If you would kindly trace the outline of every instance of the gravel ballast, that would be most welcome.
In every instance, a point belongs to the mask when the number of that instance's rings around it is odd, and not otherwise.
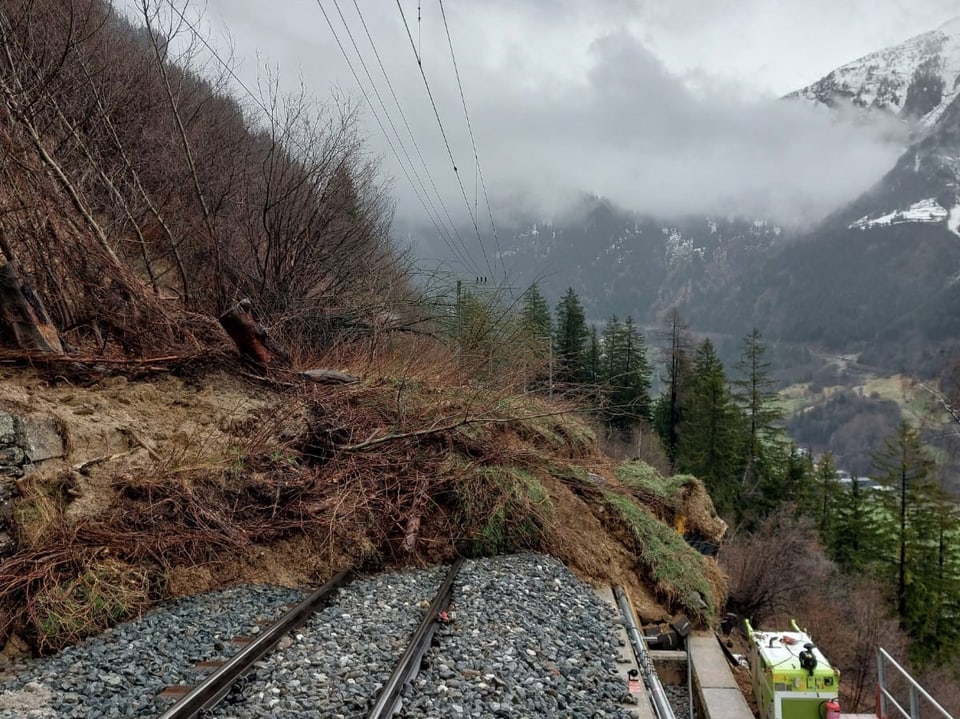
[[[620,704],[626,688],[618,672],[618,658],[631,650],[616,640],[617,617],[614,610],[554,559],[543,555],[524,554],[465,562],[454,587],[450,622],[441,626],[419,676],[405,688],[401,717],[571,717],[627,719],[633,712]],[[155,717],[171,704],[156,695],[166,685],[196,683],[203,675],[192,667],[197,661],[227,657],[237,651],[230,638],[260,633],[262,620],[279,618],[287,605],[301,600],[305,593],[281,588],[243,586],[174,601],[51,658],[28,663],[14,678],[0,681],[0,719]],[[442,581],[447,567],[383,574],[355,580],[340,590],[336,598],[256,666],[210,714],[221,718],[298,717],[317,719],[365,716]]]
[[[518,555],[465,563],[455,584],[452,621],[440,628],[434,648],[426,654],[424,669],[406,690],[401,716],[412,717],[629,717],[634,715],[619,706],[627,688],[618,674],[617,658],[630,648],[621,647],[615,639],[616,616],[612,608],[579,581],[557,560],[540,555]]]

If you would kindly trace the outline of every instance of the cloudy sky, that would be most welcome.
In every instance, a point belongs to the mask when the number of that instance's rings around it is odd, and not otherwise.
[[[862,191],[892,165],[901,147],[895,127],[849,122],[803,106],[776,102],[777,97],[811,82],[847,61],[935,28],[959,13],[956,0],[447,0],[443,3],[484,180],[496,217],[522,206],[544,218],[558,212],[579,190],[601,194],[630,209],[647,212],[774,215],[788,224],[819,216]],[[382,156],[402,222],[423,212],[412,186],[436,184],[448,210],[459,219],[480,195],[473,152],[438,0],[179,0],[188,3],[211,42],[221,49],[231,44],[237,75],[252,89],[270,68],[290,90],[300,82],[321,102],[335,91],[357,99],[362,105],[362,128],[372,152]],[[402,7],[464,188],[462,194],[400,13]],[[409,183],[376,120],[374,110],[398,149],[402,143],[414,160]],[[372,48],[376,48],[404,114],[400,114]],[[382,108],[359,60],[363,59],[388,111]],[[426,163],[424,170],[406,127],[407,122]],[[345,51],[362,83],[362,91],[343,56]]]

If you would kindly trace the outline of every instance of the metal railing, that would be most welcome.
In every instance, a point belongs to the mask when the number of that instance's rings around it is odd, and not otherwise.
[[[920,719],[920,699],[923,698],[944,719],[954,718],[900,666],[887,651],[881,648],[878,652],[878,704],[877,711],[879,719],[890,719],[890,706],[895,707],[902,719]],[[888,688],[886,660],[909,685],[909,709],[905,709],[893,696]]]

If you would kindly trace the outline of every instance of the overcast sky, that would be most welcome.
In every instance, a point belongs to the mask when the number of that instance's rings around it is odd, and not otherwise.
[[[845,62],[935,28],[959,13],[956,0],[446,0],[444,5],[484,177],[496,214],[522,202],[543,217],[556,213],[577,190],[599,193],[630,209],[647,212],[773,215],[787,223],[821,215],[864,190],[893,164],[901,148],[897,128],[887,125],[867,127],[775,98],[813,81]],[[265,65],[278,70],[283,85],[293,88],[302,79],[309,92],[322,100],[336,90],[364,100],[323,14],[325,9],[377,112],[383,115],[347,33],[348,26],[411,155],[417,157],[360,20],[364,20],[432,175],[452,213],[462,215],[477,193],[475,163],[437,0],[400,0],[469,199],[464,204],[396,0],[337,0],[343,21],[334,0],[189,0],[192,12],[203,12],[207,36],[221,48],[229,34],[239,76],[252,88]],[[393,187],[401,219],[418,215],[421,207],[367,105],[363,103],[363,129],[372,152],[382,155],[385,173],[396,178]]]

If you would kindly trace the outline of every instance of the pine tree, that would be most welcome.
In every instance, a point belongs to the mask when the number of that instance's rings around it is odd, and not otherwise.
[[[651,403],[649,392],[651,381],[651,372],[646,353],[646,341],[630,315],[623,323],[614,315],[605,326],[602,339],[603,353],[601,378],[607,394],[603,415],[606,421],[612,426],[624,429],[643,419],[650,419]]]
[[[779,424],[784,414],[777,404],[779,398],[774,388],[774,383],[769,374],[771,364],[765,357],[767,348],[758,329],[754,329],[744,340],[741,356],[736,366],[740,377],[732,383],[738,389],[737,400],[741,407],[747,420],[748,439],[751,449],[755,450],[765,440],[770,440],[776,437],[780,430]]]
[[[525,332],[534,339],[549,338],[552,334],[552,320],[550,310],[546,300],[542,294],[537,283],[533,283],[523,295],[523,307],[521,313],[522,322]]]
[[[741,435],[739,419],[722,365],[710,340],[705,338],[696,351],[681,423],[679,427],[679,445],[677,457],[677,470],[695,475],[704,482],[719,514],[730,517],[736,504],[736,489],[740,455],[738,442]]]
[[[848,490],[838,490],[833,512],[831,532],[828,545],[829,554],[842,568],[859,572],[865,571],[870,563],[875,561],[880,548],[880,537],[876,529],[876,519],[874,507],[870,501],[867,490],[862,486],[858,478],[854,477]]]
[[[586,358],[586,381],[592,384],[597,384],[602,381],[603,371],[602,345],[596,327],[591,326],[587,343]]]
[[[556,314],[555,343],[557,363],[556,376],[560,382],[581,383],[587,380],[586,359],[586,346],[589,334],[582,305],[575,291],[570,287],[558,303]]]
[[[814,480],[814,467],[809,453],[803,452],[794,445],[791,445],[787,454],[782,486],[779,501],[783,503],[790,503],[796,506],[803,512],[813,504],[816,494],[816,484]]]
[[[885,486],[891,489],[887,503],[894,521],[893,535],[896,555],[896,600],[898,613],[902,618],[906,612],[906,596],[908,549],[913,539],[910,523],[911,509],[916,507],[928,487],[932,463],[924,454],[918,432],[903,420],[894,434],[885,441],[884,446],[874,459],[874,467],[877,479]]]
[[[622,323],[615,313],[605,324],[602,335],[603,361],[602,381],[606,386],[611,383],[617,372],[617,359],[620,354],[619,343],[622,337]]]
[[[915,644],[914,659],[920,665],[949,662],[960,648],[960,629],[956,623],[957,611],[960,606],[960,571],[955,541],[960,529],[953,504],[944,490],[932,478],[908,513],[915,547],[908,549],[907,611],[905,625]]]
[[[534,282],[523,295],[523,303],[520,314],[520,326],[519,339],[521,346],[517,348],[524,358],[524,369],[530,372],[528,387],[552,388],[553,370],[553,322],[549,307],[538,286]]]
[[[737,389],[736,398],[745,420],[745,457],[741,490],[752,506],[762,514],[775,505],[782,488],[778,486],[781,479],[777,474],[785,457],[784,448],[777,444],[781,432],[780,423],[783,413],[778,404],[778,397],[769,373],[771,365],[765,358],[766,348],[759,331],[756,327],[745,339],[740,359],[736,366],[740,377],[732,383]]]
[[[922,663],[944,652],[949,636],[939,624],[940,616],[947,605],[956,606],[960,597],[960,576],[947,573],[946,537],[951,530],[947,521],[951,515],[933,477],[934,464],[925,454],[919,431],[902,421],[894,434],[885,441],[883,447],[874,457],[875,478],[889,490],[882,493],[888,517],[888,556],[892,558],[893,576],[891,582],[895,588],[895,604],[901,627],[914,639],[914,659]],[[954,632],[953,641],[960,643]]]
[[[683,399],[690,372],[690,360],[689,356],[691,341],[687,326],[682,319],[678,310],[674,307],[667,313],[665,329],[660,333],[665,342],[663,353],[667,369],[666,384],[664,392],[658,399],[654,409],[654,425],[664,444],[671,462],[676,462],[679,442],[679,427],[682,420]]]
[[[816,525],[823,544],[829,548],[834,546],[834,538],[836,530],[835,523],[836,510],[841,497],[841,488],[839,484],[836,465],[832,453],[828,451],[823,454],[817,467],[814,480],[816,488],[816,496],[812,506],[813,514],[816,520]]]

